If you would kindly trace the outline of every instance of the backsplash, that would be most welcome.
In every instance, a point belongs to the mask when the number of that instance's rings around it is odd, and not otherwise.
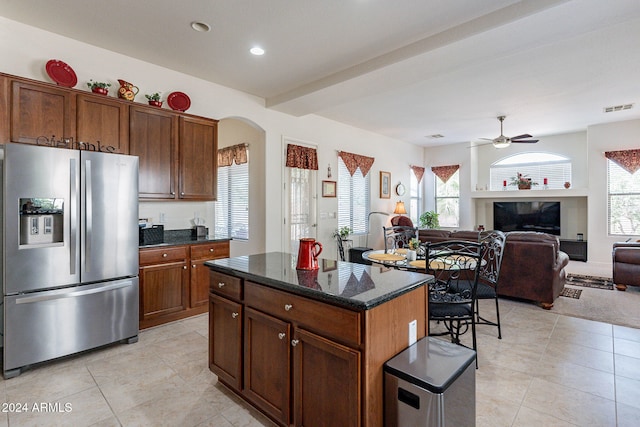
[[[139,203],[139,218],[146,218],[154,224],[160,224],[164,225],[165,232],[169,230],[191,229],[194,225],[194,219],[196,216],[204,220],[204,226],[213,230],[215,215],[215,202],[143,202]]]

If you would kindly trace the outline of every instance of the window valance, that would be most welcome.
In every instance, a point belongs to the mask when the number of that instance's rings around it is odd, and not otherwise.
[[[439,177],[445,184],[452,175],[459,169],[460,165],[450,165],[446,166],[431,167],[433,173],[438,177]]]
[[[419,185],[419,183],[420,183],[425,171],[425,169],[424,167],[416,166],[410,166],[413,171],[413,172],[417,179]]]
[[[338,154],[342,159],[345,165],[351,176],[353,176],[356,170],[360,168],[362,175],[365,176],[367,175],[375,160],[375,158],[342,151],[339,151]]]
[[[640,168],[640,149],[632,149],[628,150],[613,151],[605,152],[605,157],[613,161],[632,175]]]
[[[233,165],[234,160],[237,165],[247,163],[248,159],[247,148],[248,150],[248,144],[239,144],[234,146],[226,147],[222,148],[218,150],[218,167],[224,167]]]
[[[287,144],[286,162],[286,166],[294,168],[314,170],[318,170],[317,150],[314,148],[301,146],[292,144]]]

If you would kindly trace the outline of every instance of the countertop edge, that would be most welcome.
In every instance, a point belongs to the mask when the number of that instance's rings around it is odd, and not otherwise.
[[[367,302],[348,300],[342,297],[324,293],[320,293],[308,288],[302,287],[294,287],[283,282],[247,272],[223,266],[217,265],[208,261],[203,263],[212,270],[215,271],[259,283],[259,284],[290,293],[306,297],[322,302],[330,303],[334,305],[353,310],[369,310],[388,301],[396,298],[404,294],[412,291],[434,280],[426,274],[424,280],[419,280],[414,283],[409,284],[401,289],[391,292]]]

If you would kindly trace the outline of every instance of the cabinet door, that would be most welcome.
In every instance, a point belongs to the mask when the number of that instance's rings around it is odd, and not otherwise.
[[[216,180],[217,172],[217,121],[210,119],[187,117],[180,117],[180,126],[179,151],[180,155],[179,176],[179,198],[183,199],[204,200],[215,200],[217,185]]]
[[[296,399],[294,403],[294,425],[307,427],[332,425],[339,426],[360,426],[361,389],[360,372],[360,352],[301,329],[296,329],[294,334],[293,369],[294,395]]]
[[[177,114],[170,112],[166,112],[156,108],[136,106],[131,106],[129,121],[130,122],[129,149],[130,154],[139,156],[139,199],[175,199],[175,168],[177,164]]]
[[[99,97],[95,95],[83,95],[81,94],[77,96],[77,139],[88,144],[93,144],[97,147],[99,142],[101,147],[110,146],[115,148],[117,153],[125,154],[129,154],[128,142],[129,132],[128,105],[121,102],[104,97]]]
[[[76,141],[75,126],[75,95],[69,90],[47,85],[41,85],[13,80],[12,85],[11,116],[11,141],[14,142],[35,144],[38,137],[43,136],[49,139],[62,140],[66,138],[72,138]]]
[[[181,261],[162,264],[144,266],[140,268],[140,321],[150,320],[181,311],[186,310],[188,306],[188,295],[189,273],[186,261]]]
[[[4,144],[5,143],[10,142],[10,110],[11,112],[10,103],[10,79],[0,74],[0,143]]]
[[[203,264],[207,260],[192,260],[191,263],[190,294],[190,307],[196,307],[208,304],[209,294],[209,268]]]
[[[245,312],[245,348],[244,371],[244,391],[250,401],[274,418],[280,421],[285,425],[289,425],[290,413],[290,395],[291,391],[290,380],[290,324],[282,321],[258,311],[246,307]]]
[[[216,374],[223,383],[238,391],[242,390],[242,322],[243,316],[242,305],[210,293],[209,300],[209,369]]]

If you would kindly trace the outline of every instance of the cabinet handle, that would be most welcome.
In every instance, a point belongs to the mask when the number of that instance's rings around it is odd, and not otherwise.
[[[183,192],[181,192],[181,196],[184,196],[186,194]]]
[[[163,253],[163,255],[162,256],[166,258],[168,255],[167,253]]]
[[[294,307],[290,304],[285,304],[284,307],[285,311],[289,311]]]
[[[232,313],[232,318],[235,319],[238,317],[239,313],[235,312]]]
[[[223,282],[219,282],[218,285],[219,288],[223,288],[225,285],[225,283]]]
[[[192,268],[196,268],[196,265],[194,264],[193,263]]]
[[[186,270],[187,268],[186,264],[184,267],[183,265],[183,269]]]
[[[173,191],[170,192],[171,195],[175,195],[175,192]]]
[[[285,338],[286,334],[284,333],[279,333],[278,336],[280,340],[283,340]]]
[[[299,340],[295,340],[295,339],[291,341],[291,345],[294,347],[298,345],[297,344],[299,343]]]
[[[210,252],[214,252],[214,249],[212,248],[209,249]]]

